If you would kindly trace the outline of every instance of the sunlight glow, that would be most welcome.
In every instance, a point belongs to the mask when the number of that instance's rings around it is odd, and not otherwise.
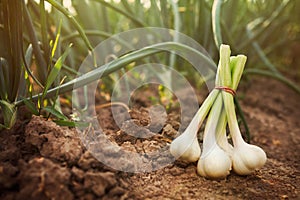
[[[45,9],[47,12],[51,12],[52,7],[51,4],[49,4],[46,0],[45,2]],[[35,2],[40,3],[40,0],[34,0]],[[25,1],[26,5],[28,1]]]

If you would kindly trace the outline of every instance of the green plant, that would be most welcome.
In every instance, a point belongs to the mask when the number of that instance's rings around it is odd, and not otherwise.
[[[0,106],[2,109],[4,119],[4,123],[2,126],[0,123],[0,128],[9,128],[13,125],[16,120],[16,109],[12,103],[16,100],[18,95],[20,82],[22,78],[21,74],[22,72],[22,41],[23,43],[22,34],[22,15],[21,17],[22,3],[16,0],[10,1],[6,0],[2,0],[0,3],[0,45],[0,79],[1,83],[0,92]]]
[[[16,120],[17,105],[16,102],[21,99],[25,98],[24,102],[32,113],[37,114],[46,109],[46,104],[52,104],[52,107],[47,107],[46,112],[51,108],[54,110],[55,100],[45,99],[45,95],[50,87],[61,84],[60,82],[57,82],[57,78],[62,67],[69,50],[67,47],[65,51],[53,64],[54,55],[55,55],[60,37],[60,26],[58,27],[55,40],[48,40],[48,35],[46,31],[47,27],[45,20],[45,13],[43,1],[40,2],[42,16],[41,20],[42,38],[42,45],[39,44],[39,41],[35,31],[31,17],[28,10],[23,1],[19,1],[9,2],[4,0],[0,2],[1,29],[0,34],[1,45],[0,54],[0,76],[1,80],[0,97],[0,104],[3,115],[3,123],[0,128],[9,128],[13,126]],[[29,40],[31,43],[28,47],[24,56],[23,49],[24,40],[23,37],[23,26],[22,24],[23,18],[25,22]],[[34,84],[40,88],[37,92],[42,91],[37,100],[37,107],[31,98],[33,92]],[[36,60],[36,75],[32,71],[31,58],[34,53]],[[27,82],[27,87],[25,86]]]

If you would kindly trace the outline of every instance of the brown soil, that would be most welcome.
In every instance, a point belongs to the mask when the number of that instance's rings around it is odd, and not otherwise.
[[[266,165],[260,170],[249,176],[239,176],[233,173],[224,180],[208,180],[196,174],[196,163],[188,164],[180,161],[153,172],[136,174],[116,171],[99,162],[84,148],[78,135],[74,129],[59,126],[40,117],[33,117],[29,122],[24,118],[18,121],[13,129],[0,131],[0,199],[143,199],[300,199],[300,120],[300,108],[299,104],[300,96],[283,85],[270,79],[256,79],[247,84],[247,89],[241,88],[239,93],[243,98],[241,104],[251,131],[251,143],[258,145],[266,151],[268,158]],[[126,131],[136,132],[132,128],[132,123],[145,126],[146,133],[153,134],[162,124],[163,130],[151,139],[137,139],[120,131],[112,119],[111,113],[108,108],[102,108],[97,111],[106,135],[111,136],[111,140],[126,149],[138,152],[142,151],[146,154],[168,143],[176,136],[179,125],[179,117],[176,110],[170,111],[169,116],[162,117],[160,111],[150,113],[150,115],[158,115],[156,119],[167,118],[163,120],[156,120],[149,124],[148,100],[144,93],[139,100],[144,107],[138,107],[130,112],[132,119],[128,119],[126,112],[120,111],[120,119],[124,120],[123,127]]]

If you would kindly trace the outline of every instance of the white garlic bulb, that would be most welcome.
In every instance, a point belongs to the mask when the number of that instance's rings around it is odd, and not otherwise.
[[[253,145],[245,143],[247,142],[242,141],[240,144],[234,147],[232,155],[233,167],[233,169],[237,174],[242,175],[247,175],[252,173],[257,169],[261,168],[266,162],[267,158],[266,154],[260,147]]]
[[[229,174],[232,167],[232,162],[228,154],[223,150],[216,144],[206,155],[201,155],[199,162],[198,160],[197,170],[198,174],[204,177],[214,179],[219,179],[224,178]]]

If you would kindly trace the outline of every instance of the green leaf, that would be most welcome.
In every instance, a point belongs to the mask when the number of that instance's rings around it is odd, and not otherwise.
[[[48,39],[47,28],[47,19],[45,7],[45,2],[44,0],[40,0],[40,19],[41,31],[42,41],[44,54],[44,58],[48,65],[49,60],[50,50],[48,43],[49,43]]]
[[[60,126],[76,127],[88,127],[89,125],[89,123],[85,122],[77,122],[65,120],[54,120],[55,123]]]
[[[201,52],[189,46],[182,44],[174,42],[162,42],[164,43],[159,43],[145,47],[141,49],[131,52],[111,62],[101,66],[91,71],[90,71],[83,75],[73,79],[72,80],[57,87],[49,89],[49,91],[45,91],[46,97],[52,97],[56,95],[59,90],[59,94],[61,94],[78,88],[93,82],[94,81],[98,80],[100,76],[105,77],[113,72],[122,68],[128,64],[138,59],[141,59],[154,54],[162,52],[169,52],[173,50],[179,54],[187,54],[192,55],[202,60],[205,64],[211,70],[216,71],[217,68],[215,64],[211,59]],[[38,99],[40,95],[36,95],[31,98],[34,99]],[[16,105],[22,104],[22,101],[18,101]]]
[[[61,32],[62,20],[60,20],[58,28],[57,33],[54,44],[53,43],[53,47],[51,53],[51,58],[53,58],[58,45],[59,40]]]
[[[5,59],[1,57],[0,58],[0,86],[1,84],[0,91],[0,95],[1,99],[6,99],[8,98],[8,94],[9,90],[7,83],[8,85],[8,76],[9,78],[8,72],[9,68],[8,70],[8,64],[6,60],[7,59]]]
[[[213,4],[212,11],[212,25],[214,37],[215,43],[218,49],[219,49],[221,44],[223,43],[222,39],[221,30],[220,16],[221,6],[223,2],[222,0],[215,0]]]
[[[257,69],[246,69],[244,72],[245,75],[251,74],[264,76],[269,77],[270,77],[279,81],[280,81],[285,84],[299,94],[300,94],[300,87],[296,84],[287,78],[280,74],[276,74],[267,70]]]
[[[33,49],[32,44],[29,44],[27,49],[26,50],[24,57],[25,55],[24,61],[25,59],[25,63],[28,67],[32,65],[33,51]],[[28,71],[30,71],[29,69]]]
[[[36,70],[38,76],[41,83],[44,84],[46,80],[47,74],[47,65],[42,53],[42,51],[40,47],[39,42],[33,23],[33,21],[28,8],[26,7],[28,6],[24,6],[24,10],[23,15],[24,21],[28,34],[30,42],[32,45],[33,51],[37,65],[38,66],[39,66]],[[41,86],[43,85],[38,84]]]
[[[2,110],[4,121],[4,127],[9,129],[10,128],[15,124],[17,116],[17,110],[15,106],[15,105],[3,100],[0,100],[0,106]]]
[[[45,0],[48,2],[55,8],[61,12],[61,13],[67,17],[74,26],[81,36],[86,45],[90,51],[93,51],[93,49],[92,45],[91,45],[89,40],[84,32],[84,31],[82,27],[74,17],[70,14],[68,10],[57,1],[53,0]]]
[[[50,73],[47,79],[45,87],[43,93],[42,98],[43,100],[48,90],[55,80],[59,74],[60,71],[66,58],[70,51],[70,49],[72,45],[69,45],[68,47],[60,58],[59,58],[50,72]]]
[[[48,112],[53,115],[57,118],[61,120],[68,120],[68,118],[63,114],[51,106],[46,106],[48,107],[41,108],[45,111]]]
[[[44,88],[42,84],[40,82],[33,74],[31,71],[30,67],[32,63],[32,61],[33,49],[32,44],[29,44],[28,48],[26,50],[24,61],[25,61],[24,64],[27,74],[42,88]]]
[[[75,122],[64,120],[54,120],[54,121],[57,125],[62,126],[75,127],[75,125],[76,127]]]
[[[139,18],[134,17],[136,16],[131,15],[131,13],[125,11],[115,6],[111,3],[107,2],[103,0],[92,0],[99,3],[100,3],[105,6],[114,10],[114,11],[123,15],[132,21],[136,26],[141,27],[147,27],[147,26],[143,21],[139,20]]]
[[[24,99],[24,103],[26,106],[30,111],[32,113],[35,115],[39,115],[40,114],[37,108],[36,109],[36,105],[31,101],[27,99]]]
[[[6,129],[6,127],[2,124],[0,124],[0,132],[2,129]]]

